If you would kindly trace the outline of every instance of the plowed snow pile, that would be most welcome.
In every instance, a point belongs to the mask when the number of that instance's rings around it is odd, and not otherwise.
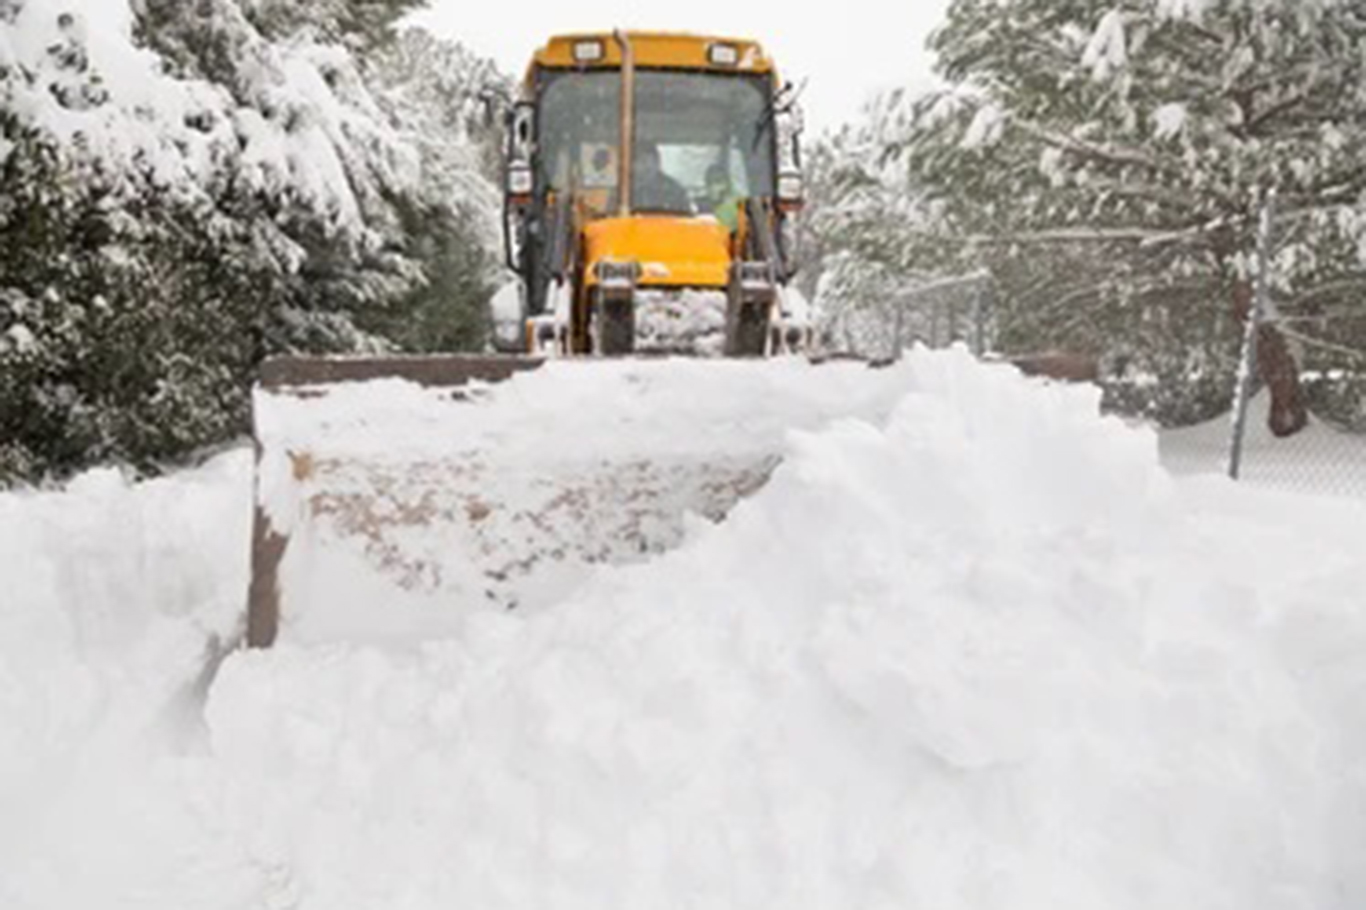
[[[0,494],[0,908],[248,907],[197,892],[219,886],[203,880],[204,864],[218,861],[203,847],[188,803],[165,775],[178,752],[202,735],[201,707],[206,668],[221,640],[235,636],[247,574],[251,455],[239,450],[222,456],[196,472],[131,487],[112,469],[88,473],[61,492]]]
[[[115,757],[14,819],[0,804],[0,907],[287,908],[991,908],[1351,908],[1366,900],[1366,715],[1364,513],[1353,506],[1202,481],[1175,483],[1157,467],[1154,436],[1097,418],[1094,391],[1041,385],[958,354],[916,353],[903,368],[907,392],[885,419],[838,421],[791,435],[769,483],[717,525],[697,522],[677,549],[637,565],[599,567],[563,602],[535,611],[468,610],[444,637],[383,647],[337,642],[230,656],[207,694],[204,736],[172,743],[150,723],[137,750],[71,742],[78,754]],[[12,739],[0,751],[7,804],[42,776]],[[21,585],[17,616],[101,608]],[[38,672],[6,626],[0,676],[29,686]],[[41,646],[76,664],[85,658],[80,638],[54,634]],[[23,698],[0,701],[0,723],[39,722]],[[103,684],[109,715],[127,698],[169,698]],[[183,660],[187,642],[162,641],[168,660]]]
[[[263,450],[263,496],[275,528],[291,535],[281,570],[283,636],[295,642],[346,640],[369,643],[451,634],[451,622],[481,605],[537,610],[564,601],[595,565],[641,562],[677,546],[699,518],[718,520],[765,482],[783,454],[792,429],[818,430],[840,416],[884,423],[911,383],[906,366],[875,369],[851,361],[814,366],[802,358],[774,360],[634,359],[585,363],[556,361],[493,386],[477,383],[454,390],[399,381],[345,383],[282,394],[257,394],[256,419]]]

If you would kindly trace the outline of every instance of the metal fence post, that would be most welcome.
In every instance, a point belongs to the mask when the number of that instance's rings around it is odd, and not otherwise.
[[[891,359],[900,359],[905,349],[905,336],[904,332],[905,312],[908,302],[904,296],[898,296],[895,300],[894,340],[890,354]]]
[[[1237,481],[1241,473],[1248,412],[1257,366],[1257,339],[1259,326],[1269,310],[1271,246],[1276,193],[1274,187],[1264,198],[1260,211],[1257,240],[1257,254],[1258,272],[1256,278],[1254,298],[1250,303],[1245,321],[1244,337],[1235,393],[1232,435],[1229,454],[1228,471],[1229,477]]]
[[[976,356],[982,357],[985,351],[986,309],[985,301],[986,291],[986,285],[984,283],[974,288],[972,313],[973,329],[973,351]]]

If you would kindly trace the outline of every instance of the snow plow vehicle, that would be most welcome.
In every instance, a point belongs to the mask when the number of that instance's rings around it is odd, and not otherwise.
[[[791,86],[781,81],[771,59],[754,41],[673,34],[620,32],[553,37],[534,57],[509,117],[505,162],[504,236],[509,268],[518,276],[495,300],[496,337],[501,351],[520,353],[620,355],[635,352],[691,352],[749,356],[803,349],[811,336],[806,312],[786,285],[796,269],[791,252],[791,220],[804,204],[799,144],[801,121]]]
[[[806,350],[812,333],[800,297],[786,288],[795,270],[790,234],[802,200],[800,114],[768,55],[754,41],[669,34],[615,32],[555,37],[537,52],[507,119],[504,226],[508,263],[516,278],[491,301],[496,354],[427,357],[275,358],[264,363],[253,401],[257,466],[246,641],[269,647],[285,628],[301,640],[433,633],[476,604],[532,608],[563,596],[595,564],[644,558],[683,540],[693,516],[717,520],[769,478],[791,429],[890,408],[896,383],[868,381],[876,372],[854,363],[817,366],[804,357],[773,357]]]

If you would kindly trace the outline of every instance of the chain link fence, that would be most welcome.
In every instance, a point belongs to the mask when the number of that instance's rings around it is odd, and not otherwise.
[[[958,276],[942,277],[911,284],[894,276],[850,293],[850,288],[840,287],[834,293],[847,295],[845,304],[835,309],[819,328],[822,348],[829,352],[854,354],[875,359],[893,359],[906,349],[920,344],[936,350],[961,342],[980,357],[992,349],[995,333],[991,276],[986,270]]]
[[[1098,381],[1105,389],[1105,408],[1132,419],[1153,422],[1152,405],[1169,399],[1181,405],[1162,409],[1185,426],[1158,429],[1161,462],[1175,474],[1227,474],[1254,485],[1366,500],[1366,305],[1353,302],[1312,312],[1273,303],[1264,285],[1249,313],[1239,365],[1220,355],[1217,362],[1194,360],[1172,374],[1120,377],[1107,359],[1052,355],[1016,360],[1025,370],[1071,380]],[[907,288],[905,276],[890,276],[857,288],[835,287],[843,305],[827,311],[820,342],[827,351],[854,353],[871,358],[892,358],[917,343],[935,349],[962,342],[981,357],[995,351],[998,315],[990,272],[919,281]],[[1271,393],[1257,377],[1258,339],[1267,327],[1275,329],[1295,363],[1308,422],[1296,432],[1279,436],[1271,430]],[[1263,243],[1269,252],[1271,223],[1269,213]]]
[[[1262,202],[1259,221],[1255,291],[1249,303],[1226,440],[1223,449],[1225,471],[1234,479],[1301,491],[1366,499],[1366,311],[1351,298],[1338,310],[1307,310],[1302,300],[1278,303],[1271,289],[1278,227],[1276,197],[1273,191]],[[1218,447],[1218,422],[1167,433],[1163,440],[1164,461],[1175,471],[1211,470]]]
[[[1166,430],[1160,434],[1162,460],[1175,474],[1227,473],[1243,482],[1289,490],[1366,499],[1366,350],[1357,350],[1327,339],[1339,334],[1332,322],[1319,321],[1313,333],[1300,330],[1294,318],[1265,322],[1276,327],[1289,340],[1299,366],[1299,382],[1309,417],[1307,425],[1291,435],[1279,436],[1271,431],[1271,391],[1253,382],[1247,393],[1243,421],[1238,421],[1239,398],[1231,388],[1229,415],[1196,426]]]

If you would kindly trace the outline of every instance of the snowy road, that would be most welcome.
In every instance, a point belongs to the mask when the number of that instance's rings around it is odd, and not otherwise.
[[[680,548],[640,564],[597,570],[561,602],[537,611],[468,610],[439,637],[376,645],[288,643],[271,653],[232,653],[204,696],[204,660],[235,630],[245,578],[249,462],[232,452],[199,471],[129,489],[110,472],[85,476],[64,492],[0,496],[0,900],[0,908],[401,908],[492,907],[1357,908],[1366,898],[1366,713],[1366,564],[1360,556],[1366,513],[1360,504],[1232,486],[1216,478],[1171,479],[1158,465],[1156,437],[1097,417],[1094,392],[1030,382],[957,353],[914,354],[898,402],[877,418],[829,421],[790,436],[772,481],[719,525],[693,524]]]

